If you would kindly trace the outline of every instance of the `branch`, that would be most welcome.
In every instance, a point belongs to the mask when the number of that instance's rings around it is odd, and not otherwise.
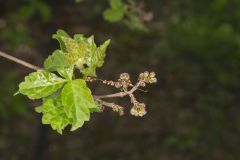
[[[110,108],[114,108],[112,107],[116,104],[113,103],[110,103],[99,99],[95,99],[103,105]]]
[[[140,87],[142,82],[140,80],[137,84],[136,82],[136,86],[135,84],[132,89],[128,91],[124,92],[119,92],[114,94],[102,95],[94,95],[94,98],[97,99],[111,98],[118,97],[123,97],[129,95],[130,95],[135,91],[139,88],[137,87]]]
[[[9,60],[19,64],[26,67],[30,69],[37,70],[42,69],[40,67],[33,65],[27,62],[12,56],[8,54],[1,51],[0,52],[0,56],[1,56]]]
[[[139,81],[139,82],[135,84],[131,90],[123,92],[113,93],[115,94],[99,95],[93,95],[94,99],[103,99],[108,98],[123,97],[129,95],[131,96],[132,93],[138,89],[141,85],[142,81]],[[8,54],[1,51],[0,52],[0,56],[1,56],[7,59],[24,66],[30,69],[37,70],[41,69],[40,67],[33,65],[27,62],[12,56]],[[111,106],[112,104],[108,103],[110,104],[104,104],[107,106]]]
[[[121,117],[124,113],[124,108],[123,107],[118,105],[114,103],[105,102],[105,101],[98,99],[95,100],[98,101],[100,104],[101,105],[100,110],[103,111],[105,107],[109,107],[110,108],[114,111],[119,113],[119,114]]]

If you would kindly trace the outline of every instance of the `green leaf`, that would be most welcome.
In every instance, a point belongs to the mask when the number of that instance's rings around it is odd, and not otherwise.
[[[71,131],[73,131],[82,126],[84,122],[85,121],[89,121],[90,117],[90,108],[95,108],[97,107],[93,98],[90,90],[87,86],[85,81],[81,79],[76,79],[78,80],[69,81],[64,87],[62,91],[62,95],[61,95],[63,106],[64,104],[64,109],[66,113],[68,118],[72,119],[72,126]]]
[[[50,124],[53,129],[56,130],[57,130],[58,133],[62,134],[62,130],[69,124],[70,124],[70,121],[68,117],[67,118],[65,111],[64,113],[64,108],[62,104],[61,99],[59,96],[58,98],[54,99],[48,99],[42,106],[35,108],[36,112],[41,113],[43,114],[42,119],[42,123],[45,124]]]
[[[63,77],[70,80],[72,79],[74,68],[74,66],[69,64],[66,58],[66,54],[64,53],[60,50],[55,50],[57,51],[54,51],[52,55],[51,55],[45,60],[44,65],[44,69],[50,71],[56,71]]]
[[[128,19],[123,21],[127,27],[128,25],[128,27],[133,30],[137,30],[147,32],[150,30],[144,25],[144,23],[140,21],[139,17],[136,15],[130,15]]]
[[[66,47],[64,41],[64,39],[71,37],[63,30],[62,29],[58,29],[56,33],[57,34],[53,34],[53,39],[55,39],[59,41],[60,47],[62,51],[63,49],[64,53],[66,51]]]
[[[62,68],[70,65],[68,63],[67,61],[64,53],[60,50],[55,50],[52,55],[49,56],[44,62],[44,69],[50,71],[56,71],[60,68]]]
[[[74,66],[73,65],[69,67],[65,67],[57,69],[57,72],[63,77],[69,80],[72,80],[73,75],[74,71]]]
[[[13,19],[11,20],[19,22],[23,21],[26,21],[32,17],[35,11],[35,8],[30,5],[25,5],[23,6],[16,10],[18,11],[14,12],[10,15],[10,19]]]
[[[104,19],[110,22],[117,22],[123,19],[124,15],[124,11],[123,10],[115,9],[106,9],[103,13],[103,15]]]
[[[110,22],[117,22],[123,19],[125,11],[125,6],[123,2],[121,1],[123,0],[111,0],[109,1],[111,8],[106,9],[103,13],[103,15],[104,19]]]
[[[68,79],[70,79],[71,73],[70,71],[67,75],[63,73],[67,72],[65,71],[66,67],[62,67],[61,69],[61,65],[65,65],[64,63],[60,64],[61,63],[57,61],[62,61],[64,60],[64,54],[68,64],[75,66],[85,75],[83,76],[96,76],[96,69],[97,67],[101,67],[104,62],[105,53],[106,49],[110,42],[110,40],[106,41],[104,44],[97,48],[97,47],[94,41],[94,36],[88,37],[90,38],[85,38],[82,34],[78,34],[74,35],[73,39],[67,35],[68,34],[61,30],[60,31],[59,30],[55,36],[56,37],[61,37],[62,34],[62,38],[57,38],[63,42],[62,46],[64,46],[64,50],[61,51],[64,53],[60,54],[58,53],[57,55],[58,59],[56,58],[56,63],[53,63],[53,58],[50,58],[48,68],[55,68],[59,67],[58,72],[64,77]],[[59,60],[59,58],[62,55],[63,59],[63,60]],[[71,71],[72,71],[70,67],[69,69]]]
[[[62,90],[63,89],[58,89],[57,91],[50,95],[46,97],[43,97],[42,100],[44,104],[48,99],[55,99],[59,97],[60,97]]]
[[[44,2],[39,1],[37,5],[37,7],[39,14],[40,15],[43,22],[48,22],[50,20],[51,16],[51,10],[49,6]]]
[[[108,40],[104,42],[101,46],[96,49],[93,48],[89,54],[87,59],[88,59],[87,63],[86,63],[88,66],[88,68],[86,68],[82,69],[82,74],[83,72],[84,76],[96,76],[96,69],[97,67],[101,67],[103,65],[105,56],[106,54],[106,50],[109,44],[110,44],[110,40]]]
[[[122,0],[109,0],[109,1],[111,8],[116,9],[123,9],[124,7],[124,2],[123,4]]]
[[[89,108],[89,109],[91,113],[96,112],[100,112],[101,110],[100,111],[100,106],[98,102],[96,100],[95,103],[95,107],[93,108]]]
[[[76,40],[69,38],[65,39],[64,41],[66,48],[66,52],[67,52],[66,56],[68,63],[73,64],[77,66],[77,68],[82,69],[84,64],[86,63],[87,49],[87,45],[84,39],[81,39],[80,35],[73,38],[78,39]]]
[[[79,43],[83,41],[84,41],[84,35],[82,34],[75,34],[73,39]]]
[[[62,86],[67,80],[61,78],[52,73],[46,71],[40,70],[36,72],[34,72],[25,77],[25,80],[19,84],[19,92],[24,95],[28,96],[28,98],[33,99],[37,99],[41,98],[46,97],[55,92],[60,88],[62,87]]]

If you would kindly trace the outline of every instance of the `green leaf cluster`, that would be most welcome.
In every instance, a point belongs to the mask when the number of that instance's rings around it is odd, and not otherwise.
[[[72,39],[64,30],[59,30],[52,36],[60,42],[60,49],[56,50],[45,60],[43,69],[32,73],[25,77],[25,80],[19,84],[19,89],[18,93],[25,95],[31,99],[43,99],[43,104],[36,108],[36,111],[43,114],[42,119],[42,123],[51,125],[51,127],[62,135],[62,131],[66,126],[71,125],[71,132],[81,127],[85,121],[90,121],[90,112],[99,112],[99,105],[94,99],[91,92],[83,78],[75,79],[74,74],[74,69],[79,69],[83,76],[96,76],[96,68],[103,66],[106,49],[110,42],[110,40],[108,40],[98,47],[95,44],[93,36],[86,38],[80,34],[75,35]]]
[[[133,30],[146,31],[148,31],[148,29],[141,21],[139,17],[138,9],[136,4],[134,0],[128,0],[129,4],[125,4],[122,0],[109,0],[109,2],[110,8],[106,9],[103,13],[103,16],[106,21],[112,22],[112,23],[121,21],[129,28]]]
[[[104,62],[105,54],[107,48],[110,43],[110,40],[105,41],[103,44],[98,47],[94,41],[94,36],[89,36],[91,37],[86,38],[81,34],[76,34],[72,39],[65,31],[61,30],[58,30],[56,34],[53,35],[53,38],[57,39],[59,41],[61,50],[59,50],[63,53],[57,53],[63,55],[64,55],[64,57],[67,62],[70,66],[73,66],[79,69],[81,73],[85,76],[96,76],[96,68],[100,67],[102,66]],[[48,57],[52,59],[57,59],[55,58],[54,58]]]

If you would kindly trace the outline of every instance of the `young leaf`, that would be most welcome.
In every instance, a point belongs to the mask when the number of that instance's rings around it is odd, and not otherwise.
[[[72,79],[74,69],[74,65],[70,65],[67,60],[66,58],[66,54],[64,53],[60,50],[55,50],[52,55],[51,55],[45,60],[44,65],[44,69],[50,71],[56,71],[63,77],[70,80]]]
[[[65,38],[69,38],[70,37],[64,30],[60,29],[58,29],[55,35],[54,33],[52,37],[54,37],[52,38],[58,40],[60,45],[61,50],[66,51],[66,47],[64,41]]]
[[[145,26],[143,22],[141,22],[138,16],[133,14],[134,15],[130,14],[129,13],[128,17],[129,18],[123,21],[126,25],[127,26],[131,29],[133,30],[137,30],[147,32],[149,31],[147,27]]]
[[[72,126],[71,131],[73,131],[82,126],[84,122],[85,121],[89,121],[90,117],[90,108],[95,108],[97,107],[91,94],[91,92],[89,88],[87,86],[85,81],[81,79],[76,79],[78,80],[69,81],[64,87],[62,91],[62,95],[61,95],[63,106],[64,104],[64,109],[66,113],[68,118],[72,119]]]
[[[103,43],[105,44],[103,44],[99,47],[98,48],[91,51],[88,56],[88,60],[87,62],[88,68],[86,68],[82,69],[82,74],[83,72],[84,76],[96,76],[96,69],[97,67],[101,67],[103,65],[105,56],[106,54],[106,50],[109,44],[110,44],[110,40],[108,40]]]
[[[72,80],[74,70],[74,66],[72,65],[69,67],[64,67],[57,69],[57,72],[63,77],[69,80]]]
[[[55,71],[59,69],[60,68],[61,68],[65,67],[70,66],[67,61],[64,53],[60,50],[55,50],[52,55],[49,56],[44,62],[44,69],[50,71]]]
[[[123,10],[115,9],[106,9],[103,13],[103,15],[104,19],[110,22],[117,22],[123,19],[124,15],[124,11]]]
[[[70,124],[70,121],[66,115],[65,111],[64,113],[64,108],[61,102],[61,98],[59,97],[55,99],[49,99],[41,106],[36,108],[36,111],[43,114],[42,119],[42,123],[45,124],[50,124],[53,129],[56,130],[57,130],[58,133],[62,134],[62,130],[69,124]]]
[[[84,64],[86,63],[87,49],[87,45],[85,41],[80,39],[77,39],[81,42],[79,42],[73,39],[69,38],[68,38],[64,41],[66,48],[66,52],[67,52],[66,56],[68,63],[76,65],[79,69],[82,69]]]
[[[38,10],[39,14],[40,15],[43,22],[48,22],[50,20],[51,16],[51,10],[49,6],[44,2],[38,1],[36,6],[38,7],[36,9]]]
[[[73,38],[73,39],[79,43],[83,41],[84,41],[84,35],[82,34],[75,34]]]
[[[109,1],[110,3],[111,8],[106,9],[103,13],[103,15],[104,19],[110,22],[116,22],[122,20],[124,16],[125,11],[125,7],[123,2],[121,1],[123,0],[111,0]]]
[[[33,99],[37,99],[41,98],[46,97],[51,94],[58,90],[58,89],[62,87],[62,86],[67,80],[61,78],[52,73],[46,71],[40,70],[36,72],[34,72],[25,77],[25,80],[19,84],[19,92],[24,95],[28,96],[28,98]]]
[[[109,0],[109,1],[111,8],[116,9],[123,9],[124,7],[124,2],[123,4],[122,0]]]

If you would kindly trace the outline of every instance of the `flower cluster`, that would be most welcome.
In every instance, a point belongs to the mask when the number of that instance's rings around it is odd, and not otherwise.
[[[124,108],[118,105],[114,104],[112,107],[112,110],[119,113],[120,116],[124,115]]]
[[[142,84],[142,86],[145,86],[145,83],[151,83],[149,84],[154,83],[158,82],[157,81],[157,80],[156,76],[154,72],[150,72],[146,71],[142,73],[139,75],[139,81],[140,81],[144,82]]]
[[[136,116],[140,116],[141,117],[145,115],[147,113],[145,108],[145,104],[143,103],[136,102],[138,103],[134,103],[134,105],[131,109],[130,111],[131,115]]]
[[[117,88],[123,88],[121,89],[126,90],[128,86],[132,86],[130,79],[130,75],[127,73],[122,73],[117,81],[107,80],[102,80],[102,83],[105,84],[116,87]],[[91,77],[89,78],[88,76],[88,80],[91,81],[90,79],[93,77]]]
[[[124,90],[126,91],[129,85],[130,86],[131,85],[130,76],[128,73],[122,73],[119,78],[118,81],[118,82],[123,89]]]
[[[104,80],[98,79],[94,77],[86,77],[85,80],[89,82],[92,82],[98,80],[102,82],[104,84],[112,86],[116,88],[120,89],[121,92],[113,94],[101,96],[95,96],[95,99],[99,102],[102,107],[101,106],[101,111],[106,107],[110,108],[114,111],[119,113],[119,115],[123,115],[124,113],[124,109],[123,107],[116,104],[107,102],[102,100],[102,99],[106,98],[110,98],[119,97],[129,96],[133,105],[130,111],[130,115],[142,117],[143,116],[147,113],[146,108],[144,103],[142,103],[138,102],[138,101],[133,93],[137,90],[143,90],[139,88],[141,87],[145,87],[146,84],[156,83],[158,81],[154,72],[150,72],[146,71],[144,72],[139,74],[139,81],[135,84],[133,85],[130,79],[130,75],[127,73],[121,73],[117,81],[108,80]]]

